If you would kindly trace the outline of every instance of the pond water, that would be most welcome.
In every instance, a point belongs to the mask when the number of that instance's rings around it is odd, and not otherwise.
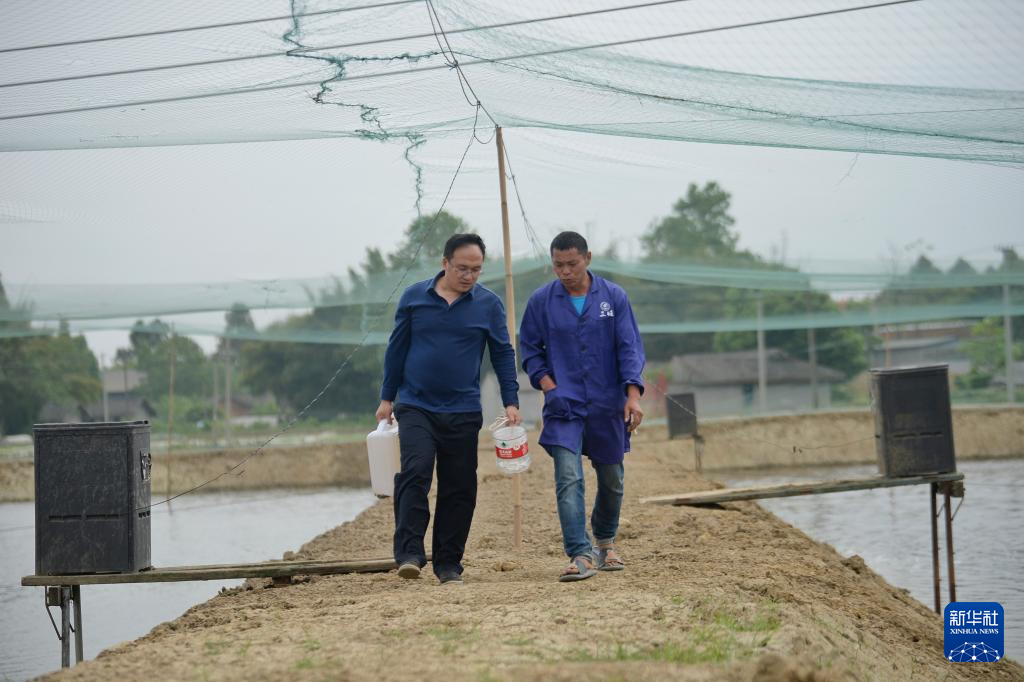
[[[934,605],[932,570],[929,485],[903,487],[763,500],[759,504],[815,539],[830,544],[843,555],[859,554],[874,571],[892,584],[909,590],[911,595],[932,609]],[[958,462],[958,469],[965,474],[965,498],[955,517],[953,530],[958,601],[998,601],[1006,613],[1005,641],[1006,655],[1024,662],[1024,498],[1024,458],[991,460],[966,460]],[[732,487],[818,480],[870,477],[878,474],[875,465],[816,468],[774,469],[768,473],[718,472],[712,476]],[[942,608],[948,603],[944,526],[940,516],[940,556],[942,567]],[[952,508],[956,511],[959,500],[953,499]]]
[[[152,509],[152,562],[158,566],[253,562],[280,559],[285,551],[295,550],[316,535],[352,519],[377,500],[368,489],[320,489],[312,492],[291,490],[222,492],[191,495],[174,501],[170,510],[163,506]],[[34,573],[34,502],[0,504],[0,680],[22,680],[60,668],[60,646],[44,607],[43,588],[20,587],[21,577]],[[89,660],[111,645],[142,636],[158,624],[178,617],[187,609],[214,596],[221,588],[239,585],[241,580],[88,586],[82,587],[84,654]],[[59,625],[59,609],[53,609]]]

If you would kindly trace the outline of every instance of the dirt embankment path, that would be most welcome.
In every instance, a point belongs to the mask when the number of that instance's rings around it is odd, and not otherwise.
[[[1017,663],[953,664],[943,659],[942,620],[923,605],[880,579],[857,557],[843,557],[749,502],[708,509],[640,506],[638,497],[710,488],[673,449],[640,445],[627,459],[626,492],[620,545],[628,566],[623,573],[604,573],[581,583],[561,584],[554,579],[564,563],[554,503],[551,462],[534,443],[535,464],[524,480],[525,543],[519,552],[511,552],[511,487],[482,448],[479,505],[467,552],[465,585],[440,587],[433,578],[403,582],[394,573],[316,578],[284,588],[269,588],[266,581],[252,581],[194,608],[175,621],[158,626],[146,637],[111,649],[93,661],[52,676],[61,680],[426,680],[752,680],[1022,680],[1024,671]],[[383,501],[354,520],[307,543],[296,558],[358,558],[388,556],[393,522],[389,501]],[[595,488],[588,471],[588,499]]]

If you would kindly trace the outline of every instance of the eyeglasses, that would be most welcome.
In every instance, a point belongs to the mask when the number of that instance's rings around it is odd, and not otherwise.
[[[453,268],[459,276],[476,278],[480,276],[482,272],[482,267],[472,267],[461,265],[454,265]]]

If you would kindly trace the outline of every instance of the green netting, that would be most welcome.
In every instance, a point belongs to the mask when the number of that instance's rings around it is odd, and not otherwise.
[[[820,328],[861,327],[1024,314],[1024,270],[961,274],[803,273],[794,270],[712,267],[664,263],[631,263],[598,258],[593,270],[627,286],[644,334],[676,334]],[[194,285],[98,286],[8,286],[22,305],[0,310],[0,328],[0,337],[53,334],[63,322],[76,332],[114,330],[150,331],[149,325],[137,325],[137,319],[158,317],[173,322],[177,316],[242,308],[249,310],[268,309],[280,319],[293,312],[290,322],[258,329],[227,329],[220,318],[202,324],[187,316],[174,324],[178,334],[219,336],[250,340],[332,344],[385,344],[394,307],[384,305],[401,286],[433,275],[436,267],[383,273],[360,280],[357,286],[340,278]],[[514,263],[519,314],[531,290],[553,276],[545,263],[532,258]],[[826,293],[852,290],[874,294],[840,311]],[[783,305],[769,305],[760,322],[752,313],[759,292],[775,291]],[[502,265],[492,262],[481,281],[504,297]],[[807,312],[795,312],[801,291],[812,297],[806,302]],[[301,314],[313,309],[329,312],[330,321]],[[902,304],[892,298],[904,292],[918,300]],[[950,292],[960,292],[963,302],[950,302]],[[1000,298],[1005,285],[1010,298]]]
[[[433,0],[434,18],[425,2],[295,1],[289,7],[280,2],[163,4],[149,1],[103,10],[90,21],[57,21],[45,6],[12,2],[0,7],[0,151],[167,145],[351,136],[404,141],[415,159],[425,141],[470,130],[477,98],[502,126],[548,128],[619,136],[936,157],[1019,165],[1024,164],[1024,101],[1019,64],[1022,18],[1018,3],[781,1],[771,3],[627,2],[604,0],[500,3]],[[473,83],[469,93],[448,65],[456,59]],[[162,29],[229,23],[200,31],[160,33]],[[147,36],[91,42],[82,39],[140,33]],[[238,24],[239,16],[277,20]],[[450,43],[434,35],[440,21]],[[797,62],[801,78],[784,77]]]
[[[372,275],[355,285],[344,277],[184,284],[101,285],[59,285],[4,283],[10,298],[22,304],[19,308],[0,309],[0,321],[68,321],[165,316],[228,310],[237,304],[249,309],[304,310],[314,307],[364,306],[382,304],[394,296],[397,288],[429,277],[438,272],[438,267],[425,266],[406,271],[393,271]],[[949,273],[923,274],[868,272],[803,272],[783,268],[718,267],[687,264],[627,262],[596,258],[593,265],[594,271],[617,280],[726,289],[802,292],[856,292],[993,289],[1004,285],[1024,287],[1024,271],[999,271],[958,274]],[[549,264],[533,258],[514,261],[513,268],[519,290],[551,276]],[[503,265],[499,262],[490,262],[479,282],[503,295]],[[674,290],[656,286],[643,300],[653,301],[659,296],[670,299],[678,295]],[[903,314],[912,315],[913,306]]]
[[[271,2],[131,3],[95,8],[92,17],[70,20],[46,5],[11,3],[0,6],[0,151],[177,145],[348,137],[396,143],[404,148],[419,208],[430,182],[443,183],[464,160],[451,146],[494,125],[587,133],[590,145],[531,146],[532,166],[559,170],[579,160],[632,164],[607,136],[942,158],[1024,167],[1024,69],[1020,69],[1024,7],[1014,2],[857,2],[840,0],[714,3],[678,0],[632,3],[608,0],[493,2],[332,0]],[[858,326],[1020,314],[1019,292],[1004,304],[999,289],[1024,285],[1024,274],[1010,270],[923,273],[702,262],[638,262],[604,259],[594,269],[627,285],[646,333],[736,331],[756,329],[751,300],[735,292],[877,295],[875,303],[841,311],[826,297],[802,312],[790,305],[766,306],[765,329]],[[399,286],[432,274],[433,265],[353,280],[347,277],[114,286],[4,282],[14,306],[0,313],[0,337],[53,333],[62,322],[74,331],[132,328],[136,320],[225,311],[233,307],[297,314],[289,323],[250,331],[225,331],[222,324],[175,320],[179,333],[324,343],[382,343],[391,322],[387,303]],[[519,302],[549,275],[543,256],[514,264]],[[47,216],[47,209],[9,206],[0,195],[0,222],[24,222]],[[501,269],[494,264],[482,281],[500,291]],[[327,318],[301,317],[312,308],[334,311]],[[522,230],[538,246],[524,212]]]

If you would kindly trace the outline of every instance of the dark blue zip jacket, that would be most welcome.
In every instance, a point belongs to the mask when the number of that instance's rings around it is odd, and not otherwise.
[[[404,292],[397,307],[394,325],[385,354],[384,377],[380,395],[381,399],[416,406],[428,411],[449,413],[480,412],[480,368],[485,344],[489,347],[491,361],[497,376],[504,405],[518,405],[518,387],[514,350],[509,340],[503,303],[495,293],[478,283],[450,305],[435,290],[436,282],[443,272],[433,278],[409,286]]]

